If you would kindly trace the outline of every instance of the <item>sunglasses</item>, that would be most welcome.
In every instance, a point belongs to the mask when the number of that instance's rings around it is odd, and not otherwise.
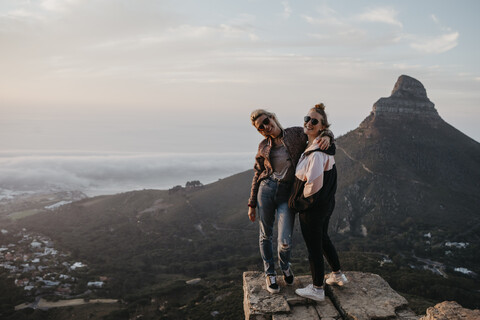
[[[319,120],[315,118],[311,118],[310,116],[305,116],[304,119],[305,124],[307,124],[310,120],[312,125],[316,125],[320,122]]]
[[[265,130],[265,126],[270,124],[270,120],[267,116],[262,122],[257,129],[259,131],[263,131]]]

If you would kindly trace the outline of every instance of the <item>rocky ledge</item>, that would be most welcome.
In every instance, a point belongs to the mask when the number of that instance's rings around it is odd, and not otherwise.
[[[305,320],[338,320],[342,319],[363,320],[377,319],[410,320],[479,319],[480,311],[465,309],[456,303],[445,302],[427,310],[426,315],[420,318],[408,306],[407,300],[391,288],[385,280],[376,274],[357,272],[345,272],[350,282],[342,287],[326,287],[326,299],[322,302],[317,302],[300,297],[295,294],[295,289],[303,287],[312,282],[310,276],[296,276],[293,286],[287,286],[280,276],[278,280],[281,290],[279,294],[271,294],[266,291],[264,274],[260,272],[249,271],[243,274],[244,304],[245,320],[284,320],[288,319]]]

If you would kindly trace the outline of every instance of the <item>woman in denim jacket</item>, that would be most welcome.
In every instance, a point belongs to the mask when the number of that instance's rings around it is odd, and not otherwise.
[[[295,168],[301,155],[305,150],[307,139],[302,127],[294,127],[283,129],[277,119],[275,114],[259,108],[251,113],[251,121],[255,128],[266,138],[260,142],[255,159],[254,172],[250,197],[248,203],[249,208],[248,213],[249,219],[253,222],[256,218],[258,207],[258,212],[260,232],[259,239],[260,252],[263,259],[267,290],[272,293],[276,293],[280,291],[276,278],[272,239],[275,216],[278,220],[278,236],[277,245],[278,257],[285,282],[289,285],[293,284],[294,276],[290,266],[290,257],[295,213],[288,206],[288,201],[294,180]],[[333,139],[333,134],[327,129],[323,134],[323,138],[318,140],[318,146],[327,149]]]

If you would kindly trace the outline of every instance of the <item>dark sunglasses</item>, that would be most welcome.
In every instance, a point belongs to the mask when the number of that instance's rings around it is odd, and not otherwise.
[[[263,131],[265,130],[265,126],[269,124],[270,124],[270,120],[267,116],[262,122],[257,129],[259,131]]]
[[[310,116],[305,116],[304,119],[305,124],[307,124],[310,120],[312,125],[316,125],[320,122],[319,120],[315,118],[311,118]]]

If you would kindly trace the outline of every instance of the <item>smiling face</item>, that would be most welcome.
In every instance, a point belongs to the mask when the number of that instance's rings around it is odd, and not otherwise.
[[[281,130],[274,119],[271,118],[264,114],[260,116],[254,121],[254,125],[261,134],[265,137],[269,137],[274,138],[279,136],[281,132]]]
[[[310,137],[316,138],[321,132],[323,130],[326,128],[323,124],[323,117],[317,112],[313,110],[310,110],[304,120],[304,133]]]

